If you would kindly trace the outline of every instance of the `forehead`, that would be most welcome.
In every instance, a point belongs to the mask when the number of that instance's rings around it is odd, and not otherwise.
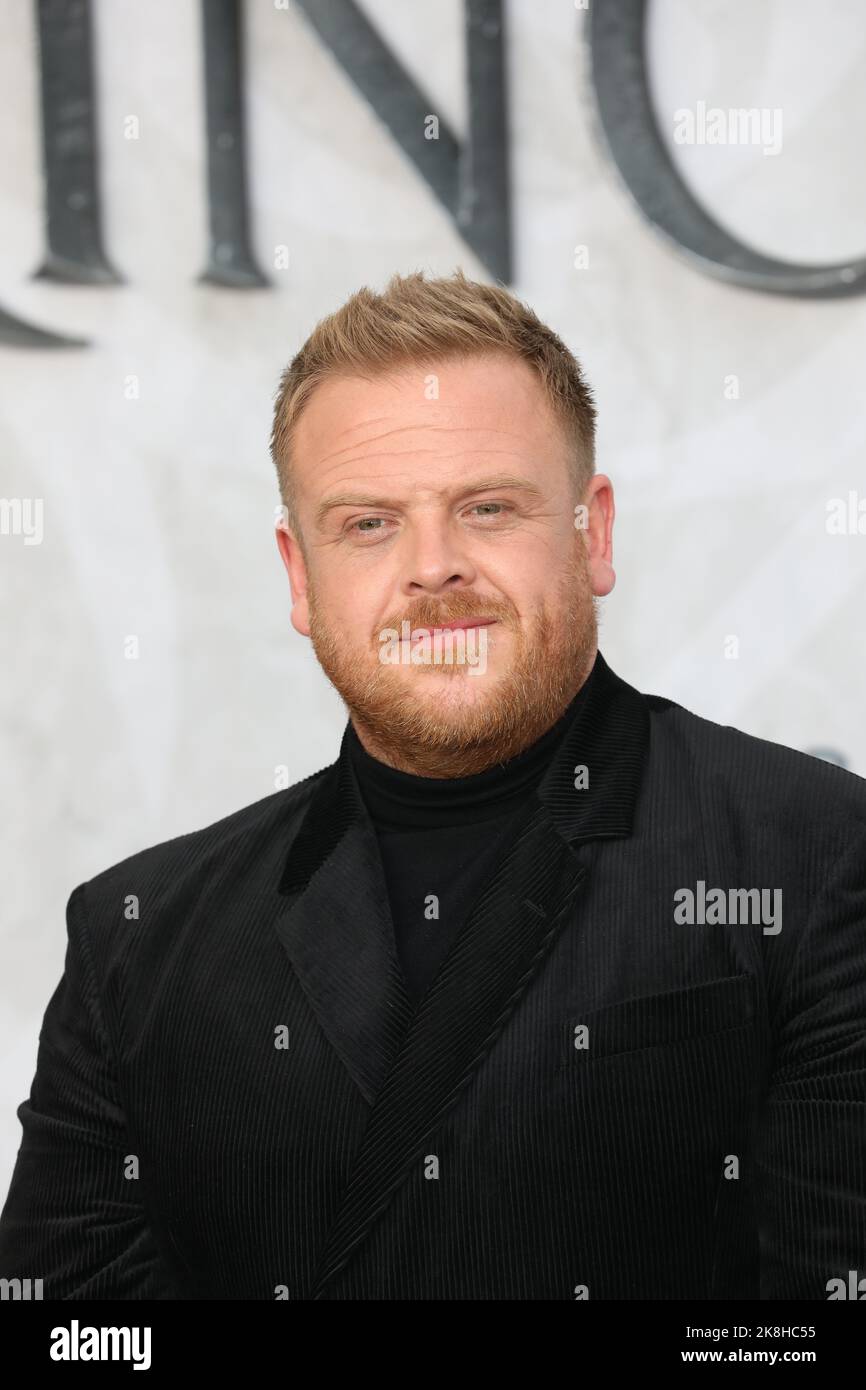
[[[407,453],[432,447],[462,450],[538,448],[562,439],[562,431],[535,370],[519,358],[500,353],[403,365],[385,373],[366,376],[343,374],[326,379],[312,391],[295,427],[294,457],[298,462],[347,459],[375,453]]]

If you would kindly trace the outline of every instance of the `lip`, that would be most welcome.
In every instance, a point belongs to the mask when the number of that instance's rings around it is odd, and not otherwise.
[[[435,634],[445,630],[465,630],[486,627],[493,624],[498,620],[483,618],[454,619],[435,626],[418,626],[412,628],[412,636],[425,633]]]

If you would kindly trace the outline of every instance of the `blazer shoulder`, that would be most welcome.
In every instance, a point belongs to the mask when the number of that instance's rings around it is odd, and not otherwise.
[[[679,754],[709,793],[722,800],[726,795],[746,801],[757,818],[794,816],[842,822],[860,821],[866,829],[866,778],[811,754],[703,717],[662,696],[644,695],[650,714],[651,739],[660,758],[673,761]]]
[[[74,893],[81,893],[92,905],[106,899],[116,902],[118,891],[136,892],[136,885],[145,884],[159,898],[177,897],[184,885],[201,881],[204,876],[232,870],[236,873],[266,861],[268,855],[286,846],[302,818],[313,792],[331,768],[332,763],[289,787],[269,794],[202,827],[150,845],[108,866],[78,886]]]

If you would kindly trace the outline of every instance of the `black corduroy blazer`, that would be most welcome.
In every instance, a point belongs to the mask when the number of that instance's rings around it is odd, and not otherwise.
[[[510,843],[417,1010],[412,1010],[398,965],[378,845],[344,747],[331,767],[206,828],[140,852],[78,886],[69,897],[66,969],[45,1013],[31,1095],[18,1109],[24,1135],[0,1225],[0,1277],[43,1279],[45,1298],[303,1300],[827,1299],[830,1282],[866,1272],[866,782],[834,766],[706,720],[623,682],[598,654],[588,693],[540,787],[516,818]]]

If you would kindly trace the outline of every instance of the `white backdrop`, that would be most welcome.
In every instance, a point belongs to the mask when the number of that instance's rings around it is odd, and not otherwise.
[[[334,759],[344,721],[342,706],[289,621],[289,592],[271,531],[277,494],[266,443],[277,375],[315,322],[364,282],[379,287],[395,269],[485,275],[428,190],[299,13],[259,0],[245,4],[251,199],[256,255],[276,283],[273,291],[231,292],[195,283],[204,262],[203,102],[198,3],[97,0],[94,6],[106,243],[127,284],[103,289],[52,286],[29,278],[40,259],[42,228],[37,73],[31,0],[4,0],[0,79],[6,117],[0,125],[0,303],[30,321],[95,340],[76,353],[0,349],[0,496],[44,499],[43,543],[0,535],[4,800],[0,966],[0,1202],[21,1136],[14,1109],[30,1088],[41,1015],[63,968],[66,899],[75,885],[142,847],[200,827],[272,791],[279,764],[297,780]],[[508,9],[516,290],[562,334],[583,361],[600,403],[599,465],[617,485],[616,590],[605,602],[601,649],[620,676],[708,717],[799,748],[830,747],[866,775],[864,632],[866,535],[828,535],[827,502],[855,490],[866,499],[863,393],[866,298],[823,303],[753,294],[702,277],[643,224],[592,135],[581,16],[572,0],[509,0]],[[866,121],[866,8],[857,0],[694,0],[655,0],[648,38],[655,97],[666,130],[679,106],[761,106],[783,110],[784,148],[769,158],[758,147],[673,147],[694,189],[731,229],[777,256],[819,261],[866,254],[866,189],[861,160]],[[362,6],[456,130],[465,128],[460,0],[365,0]],[[127,115],[140,117],[140,139],[123,138]],[[279,245],[290,247],[289,269],[272,269]],[[575,269],[574,246],[587,246],[589,266]],[[141,644],[137,661],[124,656],[130,634]],[[131,374],[139,379],[138,400],[124,391]],[[738,659],[725,657],[729,637],[739,639]]]

